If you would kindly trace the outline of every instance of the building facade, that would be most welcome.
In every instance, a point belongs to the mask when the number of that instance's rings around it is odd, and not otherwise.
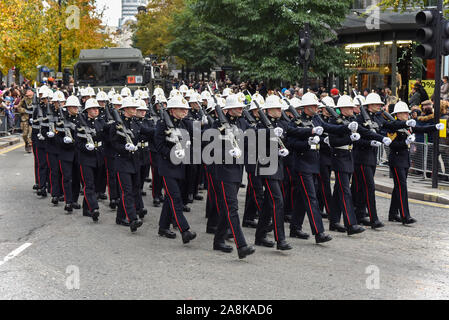
[[[138,12],[138,7],[142,6],[146,6],[148,4],[148,0],[122,0],[122,16],[119,21],[119,27],[123,26],[127,21],[136,21],[136,16]]]

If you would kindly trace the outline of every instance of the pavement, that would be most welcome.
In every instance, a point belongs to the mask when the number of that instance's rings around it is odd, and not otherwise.
[[[186,215],[192,230],[197,232],[197,238],[187,245],[183,245],[178,232],[177,239],[160,238],[157,233],[160,208],[151,207],[151,194],[147,183],[145,187],[149,195],[143,198],[149,212],[142,227],[133,235],[128,228],[115,225],[115,212],[108,209],[106,201],[100,203],[100,220],[98,224],[82,215],[80,211],[68,216],[63,212],[63,205],[52,206],[49,198],[39,199],[31,188],[34,183],[32,154],[26,154],[20,145],[0,151],[0,273],[0,299],[75,299],[79,300],[110,299],[178,299],[182,300],[219,299],[277,299],[449,299],[449,229],[447,221],[449,205],[410,200],[410,210],[419,223],[409,226],[387,221],[389,202],[388,195],[381,193],[376,198],[379,217],[387,226],[378,230],[367,229],[364,233],[353,236],[332,232],[333,241],[317,246],[313,239],[303,240],[287,238],[294,250],[281,252],[271,248],[257,247],[255,254],[243,260],[238,259],[236,251],[226,254],[212,250],[213,235],[206,234],[205,201],[197,201],[192,204],[192,212]],[[254,243],[254,229],[243,228],[245,236],[249,244]],[[245,192],[241,189],[239,195],[240,217],[243,211]],[[310,232],[310,227],[306,217],[303,230]],[[328,230],[328,221],[323,222]],[[288,223],[285,227],[288,235]]]
[[[413,199],[422,201],[431,202],[449,205],[449,183],[445,181],[440,181],[438,189],[432,188],[432,181],[430,178],[424,179],[422,175],[418,176],[419,175],[410,174],[407,180],[408,192],[409,199]],[[375,180],[376,190],[382,192],[387,193],[391,195],[394,185],[393,178],[390,178],[389,168],[383,167],[379,167],[376,171]]]
[[[4,149],[11,146],[18,144],[23,141],[21,137],[21,134],[11,134],[13,135],[5,136],[0,136],[0,150]]]

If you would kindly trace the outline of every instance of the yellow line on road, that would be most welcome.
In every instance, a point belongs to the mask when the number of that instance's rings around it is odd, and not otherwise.
[[[421,201],[422,200],[409,199],[409,201],[410,203],[419,204],[427,206],[429,206],[441,208],[445,208],[449,209],[449,205],[442,204],[438,203]],[[384,198],[391,199],[391,195],[389,194],[377,191],[376,190],[376,195],[377,195]]]
[[[1,150],[0,153],[0,155],[3,154],[7,153],[14,150],[24,146],[26,144],[24,143],[20,143],[20,144],[4,149],[6,150]]]

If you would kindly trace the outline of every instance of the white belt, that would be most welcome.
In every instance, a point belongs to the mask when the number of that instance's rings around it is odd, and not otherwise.
[[[320,146],[318,143],[317,145],[313,144],[311,146],[310,144],[310,149],[313,150],[320,150]]]
[[[150,146],[149,145],[149,143],[147,142],[143,143],[138,143],[138,146],[142,148]]]
[[[102,142],[100,141],[101,142],[96,142],[95,145],[96,149],[97,148],[102,146]]]
[[[343,146],[335,147],[335,149],[347,150],[351,150],[353,149],[353,145],[345,145]]]

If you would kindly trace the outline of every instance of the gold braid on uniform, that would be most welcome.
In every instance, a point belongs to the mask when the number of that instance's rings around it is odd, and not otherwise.
[[[397,135],[396,131],[395,133],[387,133],[388,138],[390,138],[393,142],[397,136]]]
[[[389,138],[392,140],[390,141],[394,141],[397,136],[397,132],[391,133],[387,132],[388,139]],[[396,116],[393,118],[397,119]],[[386,119],[385,115],[384,116]]]

